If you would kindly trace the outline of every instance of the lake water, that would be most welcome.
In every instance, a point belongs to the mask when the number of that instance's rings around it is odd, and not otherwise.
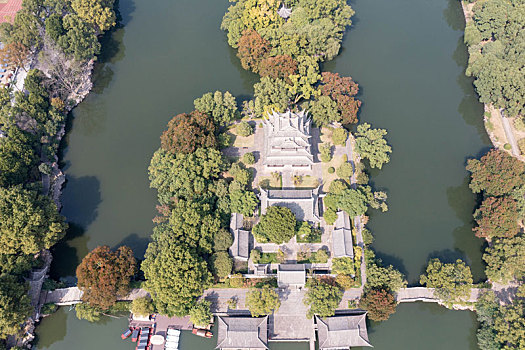
[[[463,20],[459,3],[454,0],[357,0],[351,4],[356,11],[353,28],[346,34],[341,55],[323,68],[351,76],[360,84],[363,106],[359,117],[374,126],[388,129],[388,139],[394,150],[392,161],[381,170],[372,172],[374,187],[389,191],[389,213],[372,213],[369,226],[376,238],[373,246],[378,255],[407,274],[410,283],[416,283],[430,256],[446,259],[464,258],[470,262],[476,280],[482,279],[481,242],[472,235],[472,213],[476,200],[467,187],[466,159],[481,154],[489,145],[481,123],[482,107],[477,101],[471,82],[463,73],[467,58],[466,48],[462,43]],[[160,0],[153,2],[120,0],[123,26],[105,39],[105,50],[95,73],[95,88],[86,100],[75,109],[64,144],[63,161],[68,180],[63,196],[64,212],[72,227],[66,241],[55,248],[54,277],[73,275],[78,261],[91,249],[103,243],[113,247],[123,244],[131,246],[139,257],[143,254],[151,231],[156,201],[155,192],[148,187],[147,168],[151,155],[159,145],[159,136],[173,114],[191,111],[193,99],[209,91],[228,90],[242,100],[251,94],[255,76],[243,70],[218,27],[229,3],[217,0]],[[417,304],[402,305],[390,320],[381,324],[370,323],[370,340],[376,349],[475,349],[476,322],[473,313],[446,310],[435,305]],[[39,337],[37,349],[133,349],[132,343],[120,341],[120,332],[126,325],[126,319],[107,319],[97,325],[77,320],[73,311],[63,308],[56,314],[43,320],[37,330]],[[185,334],[181,349],[213,349],[216,343]],[[273,344],[272,349],[308,349],[305,344]]]

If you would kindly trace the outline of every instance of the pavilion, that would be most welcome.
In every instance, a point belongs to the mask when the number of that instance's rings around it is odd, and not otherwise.
[[[277,271],[277,280],[279,288],[286,288],[290,287],[295,288],[299,288],[304,287],[306,280],[306,270],[304,264],[279,264]]]
[[[218,336],[216,349],[227,350],[244,350],[267,349],[268,337],[268,316],[257,318],[242,316],[244,317],[232,317],[218,316]]]
[[[276,190],[272,189],[266,189],[260,188],[261,210],[262,214],[266,213],[267,208],[271,206],[280,206],[289,208],[296,216],[297,220],[306,221],[313,223],[320,223],[320,211],[319,188],[313,189],[301,189],[297,190],[293,189]]]
[[[366,325],[366,312],[364,311],[345,315],[337,315],[330,317],[320,317],[316,316],[317,330],[320,350],[350,349],[352,347],[373,346],[369,343]]]
[[[314,162],[312,151],[310,131],[311,120],[305,111],[295,113],[288,111],[284,113],[279,113],[273,112],[263,119],[264,145],[262,154],[263,164],[267,170],[300,169],[305,169],[310,170]]]
[[[234,238],[233,245],[228,249],[233,258],[240,260],[247,261],[249,257],[249,252],[250,232],[242,229],[244,219],[242,214],[236,213],[232,213],[230,221],[230,231]]]
[[[337,220],[335,221],[335,225],[332,236],[332,251],[334,257],[354,257],[352,238],[350,218],[344,211],[339,211],[337,214]]]

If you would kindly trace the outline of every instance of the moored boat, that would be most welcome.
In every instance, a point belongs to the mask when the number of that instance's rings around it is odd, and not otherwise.
[[[132,333],[132,331],[129,327],[128,329],[124,331],[121,335],[121,339],[127,339]]]
[[[139,328],[134,328],[133,333],[132,331],[132,336],[131,338],[132,342],[137,342],[139,336],[140,330]]]
[[[213,333],[212,332],[205,329],[203,329],[193,328],[192,333],[198,336],[207,338],[211,338],[213,335]]]

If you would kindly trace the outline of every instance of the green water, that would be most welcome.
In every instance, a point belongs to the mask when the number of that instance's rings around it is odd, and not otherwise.
[[[446,259],[465,258],[471,263],[476,279],[482,278],[481,242],[473,237],[471,217],[475,199],[468,189],[464,165],[467,158],[481,153],[489,146],[481,124],[482,107],[476,100],[470,80],[463,76],[467,55],[462,40],[463,21],[459,4],[454,0],[357,0],[351,4],[357,12],[352,30],[345,36],[342,53],[336,60],[325,65],[324,69],[352,76],[360,85],[363,104],[360,117],[375,126],[389,129],[388,138],[394,149],[391,163],[372,175],[374,186],[388,190],[390,210],[387,214],[372,213],[370,226],[376,238],[374,247],[382,258],[406,273],[411,283],[416,282],[429,257],[439,256]],[[155,211],[155,192],[148,187],[147,168],[150,157],[159,144],[159,135],[173,114],[192,110],[192,100],[208,91],[228,90],[241,99],[248,98],[255,77],[242,69],[218,27],[228,2],[216,0],[159,0],[152,2],[121,0],[120,7],[123,17],[123,26],[105,39],[105,52],[96,70],[94,91],[74,112],[64,144],[63,161],[68,180],[63,196],[64,212],[72,226],[66,241],[55,249],[54,276],[72,275],[79,260],[96,245],[130,245],[141,257],[147,244]],[[437,306],[419,303],[400,306],[390,321],[369,325],[370,339],[376,349],[475,349],[475,321],[473,313],[446,310]],[[43,320],[38,329],[38,349],[133,349],[132,344],[120,341],[119,334],[126,324],[125,320],[106,319],[103,323],[95,324],[77,320],[72,312],[62,309],[56,314]],[[215,343],[188,335],[182,338],[183,350],[213,349]],[[272,349],[307,349],[305,344],[273,344]]]

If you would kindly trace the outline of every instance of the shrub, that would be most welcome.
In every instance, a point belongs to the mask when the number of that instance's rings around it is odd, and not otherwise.
[[[525,154],[525,138],[523,138],[518,141],[518,144],[521,154]]]
[[[337,176],[344,179],[350,178],[353,174],[353,168],[351,164],[351,163],[346,162],[342,164],[341,165],[337,170]]]
[[[252,165],[256,162],[254,154],[250,152],[249,152],[243,155],[243,162],[247,165]]]
[[[525,122],[524,118],[523,118],[517,117],[514,122],[514,126],[517,131],[525,132]]]
[[[247,122],[243,121],[238,124],[236,129],[239,136],[245,137],[249,136],[253,133],[253,129]]]
[[[254,264],[258,264],[261,258],[261,252],[259,250],[255,249],[252,249],[250,253],[250,258]]]
[[[241,288],[244,286],[245,282],[245,278],[240,274],[237,274],[232,276],[228,279],[228,283],[231,288]]]
[[[41,314],[46,315],[52,314],[53,313],[57,311],[58,307],[56,304],[52,303],[46,303],[42,306],[41,310]]]
[[[331,151],[332,147],[331,144],[327,143],[326,144],[322,144],[320,147],[320,158],[322,162],[330,162],[332,158]]]
[[[231,273],[233,266],[233,262],[231,258],[227,252],[222,251],[215,253],[212,257],[212,269],[214,273],[217,277],[222,278],[227,277]]]
[[[335,168],[333,167],[329,167],[328,169],[328,173],[331,174],[333,174],[335,172]]]
[[[511,145],[509,143],[505,143],[503,147],[504,147],[505,150],[511,150]]]
[[[142,316],[147,316],[153,313],[155,310],[153,303],[151,298],[146,296],[146,297],[137,298],[132,301],[130,311],[134,314]]]
[[[317,263],[327,263],[329,256],[329,255],[327,251],[323,249],[319,249],[315,255],[314,262]]]
[[[348,137],[348,132],[343,128],[338,128],[334,130],[332,134],[332,142],[336,145],[340,145],[344,146]]]

